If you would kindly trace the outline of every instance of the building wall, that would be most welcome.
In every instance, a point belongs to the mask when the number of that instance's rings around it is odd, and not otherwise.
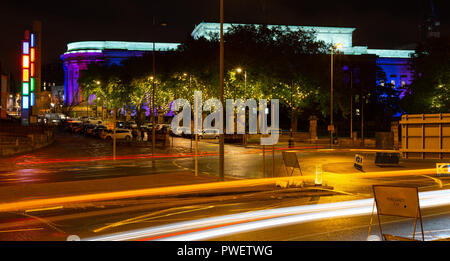
[[[402,89],[407,86],[411,84],[413,80],[413,76],[412,72],[408,63],[410,59],[402,58],[377,58],[377,65],[381,67],[385,73],[388,82],[394,85],[396,89]],[[400,96],[402,98],[404,95],[404,91]],[[382,84],[381,82],[376,84]]]

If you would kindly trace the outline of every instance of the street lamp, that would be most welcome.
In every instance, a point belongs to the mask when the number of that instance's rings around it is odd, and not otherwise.
[[[194,110],[194,118],[196,119],[194,122],[194,127],[195,145],[195,149],[194,166],[194,170],[195,176],[198,176],[198,128],[197,123],[198,125],[197,119],[198,115],[197,114],[197,110]],[[192,76],[193,75],[189,74],[189,90],[191,90],[192,82]],[[191,152],[192,150],[192,134],[190,139],[191,141]],[[183,76],[186,77],[188,76],[188,73],[183,73]]]
[[[332,147],[333,143],[334,124],[333,117],[333,73],[334,69],[333,62],[333,50],[335,49],[337,50],[343,46],[342,43],[338,43],[331,47],[331,68],[330,66],[331,73],[331,81],[330,83],[331,87],[330,104],[331,102],[330,109],[330,125],[328,129],[329,129],[330,133],[330,148]]]
[[[220,8],[219,6],[220,14],[220,31],[219,35],[220,39],[219,46],[219,77],[220,81],[219,85],[220,95],[220,101],[222,105],[224,101],[224,90],[223,86],[224,82],[224,40],[223,33],[224,11],[224,7],[223,0],[220,0]],[[224,134],[220,132],[219,137],[219,180],[224,182],[224,166],[225,162],[224,155]],[[221,112],[221,119],[223,119],[223,112]]]
[[[246,101],[246,93],[247,77],[247,73],[245,69],[244,72],[244,98]],[[247,140],[246,135],[248,134],[244,133],[243,144],[245,145]],[[240,73],[244,70],[243,69],[239,67],[237,68],[236,69],[237,73],[241,74]],[[244,113],[243,117],[246,117]],[[245,106],[244,109],[245,111]],[[244,128],[245,130],[245,125]]]
[[[246,98],[246,89],[247,77],[247,73],[245,69],[244,72],[244,98]],[[244,70],[243,69],[239,67],[236,69],[237,73],[241,74],[240,73]]]
[[[152,59],[152,78],[151,76],[152,84],[152,157],[154,160],[155,140],[156,135],[155,131],[155,127],[156,123],[155,118],[155,90],[156,88],[154,78],[155,80],[155,50],[156,52],[155,45],[155,36],[156,18],[157,17],[153,16],[152,33],[153,42]],[[160,23],[160,26],[167,26],[167,22],[162,22],[164,23]],[[154,166],[154,164],[151,165]]]

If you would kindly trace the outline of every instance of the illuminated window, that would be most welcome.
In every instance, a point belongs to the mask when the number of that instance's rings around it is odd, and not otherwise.
[[[23,96],[22,99],[22,109],[29,109],[29,97],[27,96]]]
[[[30,58],[31,62],[34,62],[35,60],[35,50],[36,49],[32,48],[30,50]]]
[[[34,101],[35,97],[33,91],[30,95],[30,106],[34,106]]]
[[[22,90],[22,94],[24,95],[28,95],[29,93],[29,83],[23,83]]]
[[[30,76],[33,77],[34,75],[34,63],[31,63],[30,66]]]
[[[31,45],[31,47],[35,47],[35,36],[32,32],[30,39]]]
[[[29,70],[27,69],[23,69],[23,80],[24,82],[28,82],[29,80]]]
[[[391,83],[394,88],[395,86],[395,80],[391,80]]]
[[[27,42],[23,42],[23,54],[29,54],[29,43]]]
[[[23,68],[29,68],[30,64],[29,57],[28,55],[24,55],[23,58],[22,64]]]
[[[403,88],[406,84],[406,82],[405,81],[401,81],[401,85]]]
[[[30,89],[33,93],[34,90],[35,80],[34,78],[30,78]]]

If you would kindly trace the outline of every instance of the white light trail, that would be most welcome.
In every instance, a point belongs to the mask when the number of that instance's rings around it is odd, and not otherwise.
[[[190,240],[203,240],[221,236],[269,228],[278,226],[282,226],[314,221],[329,218],[336,218],[371,214],[374,199],[369,199],[355,200],[331,203],[299,206],[280,208],[227,215],[176,223],[149,228],[141,229],[85,239],[95,241],[111,241],[134,240],[142,239],[147,240],[192,241]],[[423,208],[435,207],[445,205],[450,205],[450,190],[439,190],[419,193],[420,207]]]

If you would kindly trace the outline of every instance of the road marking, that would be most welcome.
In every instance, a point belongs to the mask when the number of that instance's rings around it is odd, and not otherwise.
[[[443,188],[443,183],[440,179],[436,178],[426,175],[419,175],[421,176],[432,179],[434,181],[439,185],[439,188]]]
[[[41,230],[44,228],[29,228],[27,229],[8,230],[0,230],[0,233],[5,233],[16,232],[31,231]]]

